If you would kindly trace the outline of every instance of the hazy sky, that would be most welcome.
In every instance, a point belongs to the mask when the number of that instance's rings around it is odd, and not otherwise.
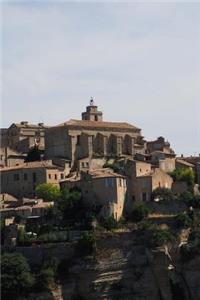
[[[55,2],[39,1],[13,2],[5,1],[2,5],[2,67],[3,71],[2,82],[2,126],[7,127],[13,122],[24,120],[35,123],[43,122],[49,125],[55,125],[71,118],[80,118],[81,113],[89,102],[90,96],[94,96],[95,102],[104,113],[104,120],[129,122],[141,128],[146,139],[153,139],[161,135],[165,136],[177,153],[191,154],[200,153],[200,3],[143,3],[81,2]]]

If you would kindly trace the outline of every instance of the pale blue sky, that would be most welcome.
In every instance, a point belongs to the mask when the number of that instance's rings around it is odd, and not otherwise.
[[[165,136],[178,154],[182,153],[189,154],[200,153],[200,3],[121,3],[64,2],[31,1],[17,2],[4,2],[2,6],[2,67],[3,71],[2,82],[3,89],[2,98],[2,126],[7,127],[13,122],[25,120],[35,123],[42,121],[48,125],[55,125],[71,118],[80,118],[81,113],[89,102],[90,96],[94,96],[96,103],[104,113],[104,119],[112,121],[127,121],[141,128],[146,139],[153,139],[161,135]]]

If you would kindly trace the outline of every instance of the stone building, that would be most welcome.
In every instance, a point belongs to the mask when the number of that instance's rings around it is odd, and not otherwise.
[[[0,150],[0,167],[11,167],[23,164],[26,157],[23,153],[20,153],[14,150],[9,147],[1,147]]]
[[[44,138],[46,125],[45,127],[43,123],[38,123],[37,125],[33,124],[29,124],[27,121],[23,121],[20,123],[14,123],[7,129],[1,129],[1,147],[10,147],[10,148],[19,152],[26,153],[28,152],[30,148],[36,144],[38,144],[40,149],[44,151]]]
[[[57,126],[46,129],[45,140],[45,146],[46,150],[45,155],[47,159],[51,159],[54,157],[62,157],[72,161],[72,165],[79,160],[85,158],[91,159],[94,157],[110,157],[108,156],[119,157],[125,155],[133,156],[136,153],[145,153],[145,142],[141,134],[141,129],[138,128],[130,124],[122,122],[107,122],[103,121],[103,115],[94,104],[92,99],[89,106],[87,106],[86,111],[82,113],[82,120],[70,120]]]
[[[35,189],[38,184],[45,183],[51,183],[55,185],[59,186],[59,181],[65,178],[69,173],[69,169],[67,169],[53,165],[51,161],[43,161],[39,162],[26,163],[22,166],[18,166],[6,168],[1,169],[1,193],[7,193],[19,198],[22,197],[26,197],[30,198],[35,197]]]
[[[65,180],[60,182],[61,189],[65,187],[70,188],[76,187],[80,188],[84,200],[87,205],[91,206],[95,205],[101,207],[100,215],[105,218],[113,215],[116,220],[119,220],[123,213],[127,190],[126,182],[126,178],[119,174],[114,173],[112,170],[106,168],[104,169],[86,171],[82,171],[79,178],[69,178]]]
[[[129,211],[134,203],[140,201],[150,201],[152,198],[152,193],[156,188],[161,187],[167,188],[171,189],[173,180],[167,173],[158,168],[152,168],[152,164],[145,162],[132,160],[128,160],[125,169],[125,173],[127,177],[127,188],[128,192],[127,205],[127,210]]]
[[[164,137],[158,137],[157,140],[153,141],[148,141],[147,144],[147,153],[151,153],[155,151],[159,151],[170,154],[174,154],[174,152],[170,147],[170,143],[167,141],[165,141]]]

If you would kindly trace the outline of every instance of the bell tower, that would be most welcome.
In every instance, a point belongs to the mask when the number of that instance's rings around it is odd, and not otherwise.
[[[98,107],[95,105],[93,97],[91,97],[89,106],[86,107],[86,111],[82,113],[82,120],[97,121],[102,121],[103,119],[103,115],[101,111],[98,111]]]

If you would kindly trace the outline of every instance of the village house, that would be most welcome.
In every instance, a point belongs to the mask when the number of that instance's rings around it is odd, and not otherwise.
[[[152,193],[156,188],[161,187],[167,188],[171,189],[173,180],[167,173],[158,168],[152,168],[152,165],[150,163],[139,161],[129,159],[125,167],[125,174],[127,177],[127,184],[128,194],[127,209],[130,210],[135,202],[142,201],[146,202],[152,200]]]
[[[4,128],[2,128],[0,132],[1,134],[1,147],[6,148],[4,147],[9,147],[12,149],[22,153],[28,153],[29,149],[35,145],[36,143],[42,151],[43,149],[44,151],[44,142],[45,130],[47,127],[42,123],[34,124],[30,124],[26,121],[22,121],[21,123],[13,123],[8,129]]]
[[[25,156],[24,154],[14,150],[9,147],[0,147],[0,167],[11,167],[23,164],[26,158],[26,154]]]
[[[59,186],[59,181],[65,178],[69,173],[70,169],[54,165],[51,161],[38,161],[36,162],[31,162],[21,165],[9,168],[5,167],[6,168],[1,169],[1,193],[7,193],[19,198],[22,197],[26,197],[30,198],[35,197],[35,190],[37,186],[42,183],[50,183]]]
[[[132,156],[136,153],[145,153],[146,142],[143,139],[140,129],[133,125],[123,122],[107,122],[103,121],[103,115],[101,111],[98,111],[98,108],[92,99],[89,106],[87,106],[86,111],[82,113],[82,120],[71,120],[56,126],[48,128],[45,135],[45,156],[47,159],[51,159],[55,157],[60,157],[65,158],[71,161],[73,166],[80,159],[88,158],[88,163],[90,164],[92,158],[99,157],[106,157],[111,156],[116,157],[120,157],[124,155],[128,155]]]
[[[151,153],[155,151],[159,151],[170,154],[174,154],[174,151],[171,149],[170,144],[168,141],[165,141],[164,137],[158,137],[157,140],[153,141],[148,141],[146,145],[147,149],[147,153]]]
[[[105,168],[103,169],[91,170],[81,172],[78,178],[75,177],[66,179],[66,180],[60,182],[61,189],[66,187],[70,189],[74,187],[78,187],[81,190],[84,201],[86,205],[94,206],[100,206],[101,210],[100,215],[105,218],[112,215],[116,220],[120,219],[123,213],[124,205],[126,198],[127,189],[126,180],[125,176],[114,173],[111,169]]]
[[[20,205],[19,201],[18,204],[18,206],[14,207],[9,207],[1,208],[0,213],[1,211],[1,217],[2,219],[14,217],[19,216],[24,218],[25,219],[32,216],[37,217],[39,217],[44,216],[44,215],[48,208],[53,206],[54,205],[53,202],[45,202],[41,199],[30,199],[29,201],[25,203]]]

